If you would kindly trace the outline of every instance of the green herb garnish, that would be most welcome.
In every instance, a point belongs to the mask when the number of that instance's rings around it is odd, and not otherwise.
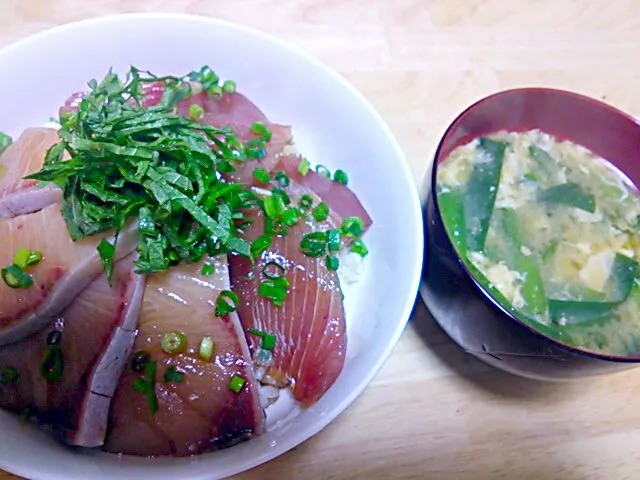
[[[76,240],[112,229],[118,234],[130,219],[138,217],[139,244],[137,248],[136,273],[146,273],[165,270],[180,262],[197,262],[205,255],[234,254],[251,257],[250,244],[240,236],[235,221],[243,219],[243,210],[249,205],[262,207],[262,201],[245,186],[224,181],[222,174],[231,172],[247,158],[259,158],[264,152],[264,139],[254,138],[244,144],[229,130],[221,130],[179,115],[176,105],[192,93],[192,82],[199,82],[207,92],[216,93],[220,87],[217,75],[207,66],[184,77],[159,77],[132,67],[124,81],[110,71],[101,82],[89,81],[90,90],[82,100],[77,111],[65,118],[59,133],[61,141],[49,149],[42,170],[28,177],[45,182],[53,182],[63,190],[62,212],[72,239]],[[144,108],[142,86],[152,83],[162,83],[165,93],[157,105]],[[117,244],[112,249],[101,243],[101,255],[107,274],[112,270]],[[235,91],[235,84],[226,81],[221,89],[225,92]],[[62,160],[65,152],[69,154],[70,160]]]
[[[178,383],[182,382],[184,378],[184,373],[179,371],[174,366],[170,366],[165,370],[164,377],[164,382],[167,383],[173,382]]]
[[[215,314],[216,316],[220,317],[228,315],[228,314],[236,311],[239,301],[239,297],[235,292],[228,290],[224,290],[220,292],[220,293],[216,301]]]
[[[37,265],[42,259],[42,253],[23,248],[19,248],[16,252],[14,258],[13,263],[21,268],[25,269],[26,267]]]
[[[238,375],[234,375],[230,381],[229,385],[229,389],[233,391],[235,393],[240,393],[246,382],[246,381],[242,376]]]
[[[169,331],[162,335],[161,342],[161,347],[164,352],[170,354],[175,354],[184,351],[187,345],[187,339],[184,333],[176,331]]]
[[[33,283],[32,277],[28,274],[20,267],[17,265],[13,264],[9,266],[1,269],[0,273],[5,284],[11,288],[26,288],[30,287]]]
[[[49,382],[54,382],[61,379],[64,371],[64,362],[61,348],[57,344],[47,346],[40,368],[40,372],[42,377]]]
[[[159,409],[158,400],[155,391],[156,376],[157,364],[155,360],[151,360],[146,363],[143,376],[136,379],[133,383],[133,388],[138,392],[146,396],[150,411],[153,416]]]

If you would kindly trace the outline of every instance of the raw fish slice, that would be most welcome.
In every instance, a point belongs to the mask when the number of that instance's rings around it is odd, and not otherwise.
[[[178,111],[188,117],[190,105],[197,104],[203,107],[205,113],[201,122],[220,129],[229,128],[236,134],[241,141],[245,142],[253,138],[257,138],[260,136],[251,130],[251,126],[256,122],[262,122],[272,133],[271,139],[266,146],[266,156],[259,160],[249,160],[242,165],[237,167],[237,171],[226,176],[233,181],[250,184],[254,181],[252,176],[254,168],[261,167],[268,171],[272,170],[286,147],[292,144],[293,139],[290,126],[271,123],[260,109],[241,93],[226,93],[220,96],[213,95],[202,92],[185,100],[179,104]]]
[[[28,128],[21,134],[19,138],[6,149],[0,157],[0,217],[8,218],[38,210],[58,201],[62,198],[62,191],[53,184],[38,186],[36,180],[27,180],[23,177],[38,171],[42,168],[47,150],[60,139],[56,130],[48,128]]]
[[[244,329],[252,328],[275,335],[277,340],[273,355],[273,362],[267,374],[277,378],[287,377],[293,384],[293,397],[305,406],[312,405],[326,392],[335,381],[343,368],[347,345],[346,329],[341,290],[337,273],[326,268],[324,257],[316,258],[305,256],[300,249],[300,241],[304,234],[318,230],[319,226],[306,222],[299,222],[287,235],[275,238],[270,248],[263,253],[253,266],[246,258],[230,257],[230,266],[233,290],[241,297],[238,312]],[[264,280],[263,270],[268,263],[275,261],[286,268],[286,276],[290,283],[289,293],[282,306],[277,307],[269,300],[258,295],[259,284]],[[262,212],[249,216],[255,222],[247,230],[247,238],[253,240],[263,232]],[[248,335],[251,351],[255,352],[260,346],[260,337]]]
[[[176,455],[187,456],[207,450],[232,445],[264,430],[264,415],[260,405],[258,385],[254,377],[247,344],[235,313],[222,318],[214,315],[216,300],[221,291],[229,288],[227,258],[222,256],[207,261],[215,265],[217,271],[209,277],[201,274],[202,263],[177,265],[166,272],[151,274],[147,280],[134,351],[145,350],[157,364],[155,391],[159,408],[155,414],[151,413],[147,397],[133,388],[134,381],[142,375],[127,367],[122,376],[111,408],[108,438],[104,448],[110,452],[144,456]],[[182,332],[186,336],[187,346],[185,352],[169,355],[160,348],[163,334],[172,331]],[[198,356],[200,340],[205,336],[210,336],[215,343],[213,359],[208,362]],[[165,383],[163,379],[168,366],[172,366],[185,375],[181,382]],[[240,375],[247,380],[244,387],[238,395],[229,389],[229,383],[234,375]]]
[[[303,194],[313,194],[326,203],[330,208],[334,223],[339,226],[344,218],[351,216],[358,216],[363,220],[366,230],[371,226],[372,220],[360,201],[354,193],[346,186],[322,176],[316,172],[311,170],[303,176],[297,171],[302,157],[295,155],[281,156],[274,170],[278,171],[283,170],[291,180],[291,194],[299,197]]]
[[[178,111],[184,116],[189,116],[189,109],[192,104],[196,104],[202,107],[205,113],[217,118],[214,126],[221,128],[230,125],[242,125],[249,126],[254,123],[259,121],[268,124],[269,122],[264,113],[250,100],[245,96],[239,93],[224,93],[220,95],[209,94],[203,91],[186,99],[178,104]]]
[[[269,124],[268,127],[272,133],[271,139],[266,145],[264,157],[258,160],[246,160],[242,165],[236,165],[236,171],[224,175],[228,179],[239,183],[259,185],[253,176],[254,169],[258,167],[262,168],[269,172],[273,171],[281,156],[287,147],[291,145],[293,140],[290,127],[276,124]],[[236,134],[240,140],[245,141],[258,136],[251,131],[249,126],[237,125],[228,125]],[[202,122],[210,122],[210,116],[207,114]]]
[[[16,381],[4,384],[0,389],[0,407],[17,411],[26,408],[35,408],[40,416],[65,431],[68,444],[90,447],[102,446],[105,436],[110,402],[124,364],[128,358],[135,336],[135,331],[144,283],[143,277],[133,273],[133,255],[117,263],[114,273],[113,286],[109,286],[106,276],[101,275],[88,285],[68,308],[41,330],[20,341],[0,348],[0,366],[16,368],[19,375]],[[62,353],[64,370],[58,381],[48,381],[41,375],[40,370],[47,345],[47,337],[54,328],[62,332],[59,346]]]
[[[66,224],[61,215],[61,204],[54,204],[40,211],[11,219],[0,219],[0,237],[2,241],[0,252],[0,267],[11,265],[18,249],[24,248],[42,253],[44,259],[38,264],[27,269],[33,280],[33,284],[27,288],[11,288],[5,282],[0,280],[0,345],[16,341],[40,329],[52,318],[59,314],[103,269],[96,247],[103,238],[109,238],[111,234],[107,232],[73,242],[69,235]],[[133,223],[119,235],[116,259],[120,259],[132,252],[136,248],[137,236]]]

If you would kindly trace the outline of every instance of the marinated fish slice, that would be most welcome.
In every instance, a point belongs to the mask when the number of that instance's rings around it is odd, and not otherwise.
[[[64,312],[44,328],[23,340],[0,348],[0,367],[5,368],[14,368],[18,375],[17,379],[3,384],[0,389],[0,406],[16,411],[29,407],[34,408],[43,419],[52,422],[66,433],[66,441],[72,445],[94,447],[102,445],[105,436],[110,402],[124,364],[128,358],[133,343],[144,283],[143,277],[133,273],[133,254],[116,264],[112,287],[105,276],[99,276],[88,285]],[[52,348],[58,348],[62,356],[62,373],[58,379],[46,379],[41,372],[46,351]],[[59,342],[51,346],[53,334],[54,329],[60,332]]]
[[[216,300],[221,291],[230,289],[226,256],[206,260],[215,266],[215,274],[208,276],[201,274],[203,263],[177,265],[168,271],[148,276],[134,350],[148,353],[157,366],[154,393],[158,403],[158,411],[151,413],[148,395],[138,392],[133,386],[136,379],[144,377],[144,373],[135,373],[131,367],[126,368],[119,383],[110,414],[109,431],[105,448],[110,452],[144,456],[177,455],[186,456],[230,445],[262,432],[264,428],[264,415],[260,405],[258,385],[254,377],[248,349],[237,315],[233,313],[221,318],[214,315]],[[168,332],[181,332],[186,340],[186,346],[180,353],[168,354],[161,347],[162,337]],[[207,361],[200,357],[199,348],[202,337],[210,337],[214,343],[213,359]],[[228,385],[236,374],[247,381],[239,394],[232,391]],[[164,376],[170,366],[184,375],[181,381],[164,382]]]
[[[70,237],[60,211],[60,204],[54,204],[40,211],[11,219],[0,220],[0,237],[3,243],[0,252],[0,267],[10,266],[18,249],[23,248],[39,252],[44,256],[41,262],[27,269],[33,281],[32,285],[26,288],[12,288],[4,281],[0,281],[0,345],[16,341],[41,328],[53,317],[59,314],[103,269],[96,247],[103,238],[109,238],[111,234],[107,232],[73,242]],[[132,252],[136,248],[137,236],[133,222],[119,235],[116,260],[122,258]]]
[[[302,157],[295,155],[281,156],[273,171],[283,171],[287,174],[291,181],[292,194],[299,196],[305,193],[315,195],[329,206],[335,223],[339,226],[345,217],[354,216],[360,217],[364,223],[365,231],[371,226],[372,220],[357,196],[348,187],[330,179],[325,178],[316,172],[311,170],[304,176],[300,174],[298,170]]]
[[[37,180],[27,180],[23,177],[38,171],[42,168],[47,150],[60,139],[56,130],[49,128],[28,128],[21,134],[19,138],[6,149],[0,157],[0,218],[9,218],[27,213],[33,212],[57,202],[62,198],[62,191],[56,186],[52,184],[39,186]]]
[[[338,274],[326,268],[324,256],[316,258],[306,256],[301,252],[300,241],[303,235],[317,230],[319,226],[306,222],[299,222],[287,235],[274,238],[271,247],[264,252],[253,266],[246,258],[230,257],[232,285],[240,300],[238,311],[244,329],[256,329],[276,336],[276,345],[273,351],[273,362],[267,374],[277,378],[286,377],[292,381],[293,397],[305,406],[313,405],[335,382],[343,367],[347,348],[346,326]],[[285,274],[290,284],[289,293],[282,306],[275,306],[270,299],[261,297],[258,293],[260,283],[266,279],[263,272],[270,262],[276,262],[285,268]],[[254,223],[247,230],[247,238],[253,240],[262,233],[262,213],[254,213],[249,217]],[[248,339],[252,353],[260,349],[261,339],[257,336],[249,334]]]
[[[293,139],[290,126],[271,123],[260,109],[246,97],[239,93],[226,93],[222,95],[213,95],[202,92],[185,100],[179,104],[178,111],[185,116],[189,116],[189,109],[192,104],[196,104],[202,107],[205,113],[200,122],[219,128],[230,128],[241,141],[245,142],[253,138],[260,138],[259,134],[250,129],[255,122],[261,122],[271,131],[271,139],[266,143],[265,156],[259,160],[248,160],[241,165],[236,166],[237,170],[228,174],[227,178],[237,182],[250,184],[254,182],[253,175],[254,168],[261,167],[268,171],[272,171],[280,156],[288,145],[292,144]]]

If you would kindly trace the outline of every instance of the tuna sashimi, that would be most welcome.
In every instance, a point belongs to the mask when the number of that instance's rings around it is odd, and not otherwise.
[[[335,381],[343,368],[347,345],[345,318],[338,274],[326,268],[324,257],[316,258],[305,256],[300,249],[300,240],[304,234],[317,230],[316,226],[306,222],[299,222],[287,235],[274,238],[271,247],[264,252],[253,266],[247,258],[231,257],[230,264],[233,289],[240,298],[238,311],[243,327],[256,329],[276,336],[276,345],[273,351],[273,363],[267,374],[276,378],[286,377],[291,380],[294,398],[306,407],[315,403]],[[274,306],[271,300],[261,297],[258,292],[265,267],[269,262],[276,262],[286,269],[286,278],[290,283],[289,294],[281,306]],[[262,213],[254,213],[251,218],[254,222],[247,230],[247,239],[255,239],[262,231]],[[255,352],[260,346],[260,337],[248,335],[251,350]]]
[[[109,430],[105,449],[111,452],[148,456],[170,455],[185,456],[230,445],[262,432],[264,428],[264,415],[260,405],[258,385],[254,377],[248,350],[236,313],[221,318],[214,315],[216,300],[221,291],[230,289],[226,256],[207,260],[215,266],[215,274],[208,276],[201,274],[202,264],[184,264],[173,267],[169,271],[150,275],[147,281],[134,348],[134,352],[146,351],[151,360],[144,369],[150,368],[151,362],[156,362],[157,370],[154,376],[153,393],[157,399],[158,410],[152,413],[148,395],[137,391],[133,386],[136,379],[144,377],[144,373],[137,373],[128,365],[122,376],[111,408]],[[167,354],[161,347],[162,337],[168,332],[181,332],[186,338],[186,348],[180,353]],[[200,341],[209,336],[214,342],[213,359],[206,361],[199,356]],[[236,374],[247,381],[238,394],[232,391],[229,385]],[[184,375],[181,381],[166,382],[164,377],[169,367]]]
[[[113,286],[109,286],[106,276],[99,276],[78,296],[70,306],[41,330],[18,342],[0,348],[0,365],[6,374],[7,368],[15,369],[18,375],[15,380],[4,383],[0,389],[0,406],[16,411],[26,408],[34,408],[40,417],[53,423],[64,431],[70,444],[91,447],[99,446],[103,443],[106,430],[110,400],[125,362],[128,358],[135,335],[136,322],[144,283],[142,277],[133,274],[133,255],[117,264],[114,273]],[[53,348],[59,348],[62,358],[61,363],[63,368],[59,378],[46,377],[40,372],[46,352]],[[60,332],[59,342],[51,346],[47,344],[54,330]]]
[[[16,341],[40,329],[52,317],[57,315],[104,269],[96,247],[103,238],[109,238],[109,232],[88,237],[75,242],[71,240],[66,224],[61,215],[61,204],[55,204],[37,212],[10,219],[0,219],[0,237],[2,241],[0,252],[0,266],[4,267],[12,264],[16,252],[21,248],[39,252],[43,255],[42,261],[28,270],[34,284],[26,288],[11,288],[5,281],[0,281],[0,345]],[[136,248],[137,237],[133,223],[119,235],[116,259],[120,259],[132,252]]]
[[[48,128],[29,128],[24,131],[17,140],[4,151],[0,157],[0,217],[12,217],[38,210],[58,201],[62,198],[62,191],[54,185],[37,185],[37,180],[27,180],[23,177],[38,171],[42,168],[47,150],[60,139],[56,130]]]

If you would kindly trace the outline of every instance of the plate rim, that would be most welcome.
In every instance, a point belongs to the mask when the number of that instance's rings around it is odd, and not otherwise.
[[[300,61],[305,61],[320,69],[338,83],[364,107],[369,115],[383,132],[393,151],[398,164],[394,166],[401,174],[402,182],[411,186],[409,194],[411,198],[411,218],[407,218],[416,226],[414,251],[411,257],[415,259],[415,266],[411,274],[411,292],[407,294],[402,304],[402,314],[377,361],[359,383],[317,422],[282,441],[272,448],[267,453],[245,461],[244,467],[227,475],[235,475],[247,471],[281,456],[315,436],[349,408],[371,383],[390,357],[409,321],[416,301],[421,301],[419,292],[425,243],[423,229],[422,204],[417,186],[406,157],[397,139],[386,122],[373,105],[358,89],[341,74],[312,54],[298,46],[257,28],[232,21],[204,15],[178,12],[138,12],[110,14],[90,17],[52,26],[18,39],[0,49],[0,64],[4,56],[14,51],[29,47],[52,35],[75,30],[82,30],[94,25],[134,21],[164,21],[171,19],[183,22],[199,22],[236,30],[244,34],[258,38],[262,41],[295,54]],[[14,468],[1,458],[0,467],[8,472],[29,478],[55,479],[61,477],[51,471],[44,472],[23,467]],[[181,477],[187,479],[201,479],[213,477],[193,475]]]

